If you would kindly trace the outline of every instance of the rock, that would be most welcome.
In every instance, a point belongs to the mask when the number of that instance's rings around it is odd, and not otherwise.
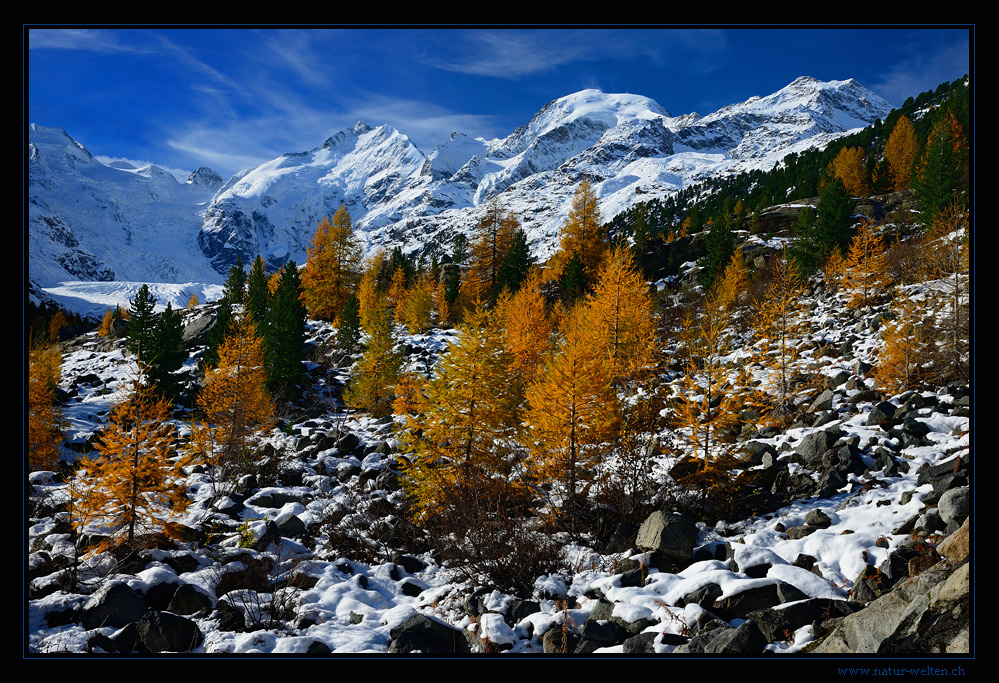
[[[395,653],[448,654],[469,652],[468,642],[461,631],[421,613],[415,613],[402,624],[392,629],[390,633],[392,640],[388,652]]]
[[[88,600],[84,606],[81,615],[81,621],[84,627],[89,630],[107,626],[112,626],[120,628],[139,620],[146,611],[147,607],[143,599],[123,582],[119,581],[111,581],[103,586],[94,594]]]
[[[152,653],[169,652],[189,652],[201,644],[204,638],[202,633],[195,622],[186,618],[169,612],[149,611],[136,624],[141,641],[147,650]]]
[[[720,654],[759,654],[765,649],[769,641],[765,637],[756,623],[750,620],[733,629],[727,629],[717,638],[713,639],[705,648],[705,653]]]
[[[640,527],[636,540],[636,545],[639,549],[659,554],[682,563],[689,563],[695,546],[698,530],[693,522],[679,515],[674,514],[668,515],[661,511],[656,511],[649,516]]]
[[[194,614],[212,607],[212,599],[192,584],[182,584],[176,590],[167,608],[169,612],[181,615],[189,615]]]
[[[947,490],[939,499],[938,508],[941,519],[947,524],[949,530],[953,525],[953,531],[966,520],[970,512],[970,487],[964,486]]]
[[[969,619],[968,614],[968,562],[952,573],[950,563],[941,562],[909,580],[901,581],[891,591],[869,603],[865,609],[845,617],[812,651],[818,653],[881,653],[883,645],[891,652],[917,654],[952,652],[968,652]],[[926,638],[922,639],[917,631],[921,625],[926,631]]]
[[[825,529],[832,525],[832,521],[828,515],[821,510],[816,509],[810,511],[806,516],[806,524],[809,526],[821,529]]]
[[[960,529],[953,533],[937,546],[937,551],[949,561],[953,564],[956,565],[964,561],[968,558],[970,551],[970,517],[965,519]]]

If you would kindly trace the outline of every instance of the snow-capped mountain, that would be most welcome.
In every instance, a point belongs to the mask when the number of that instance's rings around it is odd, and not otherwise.
[[[455,233],[470,235],[486,207],[494,201],[518,216],[537,255],[542,258],[554,250],[575,189],[585,176],[596,189],[603,217],[609,218],[638,202],[664,196],[711,175],[770,168],[791,152],[827,144],[831,139],[885,117],[892,105],[854,80],[822,82],[803,76],[773,95],[752,98],[703,117],[693,114],[676,117],[649,97],[586,90],[549,102],[526,124],[500,140],[474,139],[458,132],[425,155],[404,134],[389,126],[372,127],[360,122],[306,152],[289,153],[232,177],[210,198],[220,178],[208,169],[198,169],[184,185],[156,167],[119,169],[103,166],[61,130],[31,126],[31,272],[34,280],[131,278],[164,281],[202,277],[215,282],[241,255],[245,264],[261,253],[272,268],[292,259],[302,264],[317,222],[344,204],[350,212],[366,252],[399,246],[406,252],[449,251]]]
[[[217,279],[196,243],[204,209],[222,181],[218,174],[204,167],[193,173],[187,183],[179,183],[172,175],[157,166],[149,165],[137,168],[126,163],[103,164],[62,129],[30,125],[28,142],[29,226],[28,252],[31,281],[44,288],[66,280],[98,281],[127,280],[154,282],[211,282]]]
[[[387,126],[373,131],[361,122],[311,152],[285,156],[255,168],[225,186],[209,208],[199,242],[220,272],[230,267],[239,251],[245,261],[260,252],[275,266],[290,256],[300,262],[319,218],[333,213],[342,201],[348,207],[367,250],[400,246],[408,253],[438,246],[446,250],[456,232],[470,233],[488,204],[494,200],[519,217],[536,252],[542,257],[554,250],[578,182],[585,176],[596,187],[603,216],[609,218],[638,202],[666,195],[710,175],[771,167],[790,152],[828,143],[831,139],[885,117],[892,105],[854,80],[828,82],[802,77],[775,94],[728,106],[703,118],[693,114],[677,118],[649,97],[585,90],[548,103],[526,124],[500,140],[473,139],[457,133],[424,157],[406,138]]]

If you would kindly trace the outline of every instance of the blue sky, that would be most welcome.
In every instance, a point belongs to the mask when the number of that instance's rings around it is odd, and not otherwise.
[[[331,134],[361,120],[373,126],[388,123],[408,135],[425,154],[456,130],[477,137],[503,137],[527,122],[548,101],[585,88],[641,94],[653,98],[673,114],[708,113],[755,95],[769,95],[803,74],[826,80],[856,79],[897,105],[909,97],[970,72],[968,28],[522,29],[272,29],[82,28],[30,28],[26,33],[28,122],[63,128],[96,155],[154,163],[184,175],[200,165],[209,165],[225,177],[284,153],[312,149]]]

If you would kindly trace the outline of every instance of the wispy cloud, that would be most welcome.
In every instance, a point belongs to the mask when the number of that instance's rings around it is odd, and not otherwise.
[[[110,31],[90,29],[29,29],[28,36],[28,50],[45,49],[76,50],[103,53],[125,52],[134,53],[149,52],[148,48],[141,45],[130,44],[121,40],[120,34]]]
[[[649,59],[657,63],[676,60],[684,67],[700,71],[713,69],[715,61],[712,57],[725,49],[724,33],[714,30],[645,30],[548,29],[544,30],[480,30],[456,31],[445,56],[423,56],[424,63],[447,71],[511,79],[546,71],[568,64],[601,60],[611,57],[625,61],[640,58]]]

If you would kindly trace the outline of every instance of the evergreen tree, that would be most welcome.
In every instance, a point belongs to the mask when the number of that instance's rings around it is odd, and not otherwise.
[[[149,360],[156,321],[154,311],[156,300],[150,293],[148,285],[143,284],[134,298],[130,301],[128,330],[127,334],[126,347],[129,351],[139,357],[141,362],[145,363]]]
[[[962,126],[949,110],[938,116],[929,135],[925,149],[916,169],[916,193],[925,210],[927,224],[954,199],[954,194],[963,188],[967,172],[967,144]]]
[[[852,202],[843,185],[842,181],[837,177],[827,174],[820,186],[818,204],[818,216],[814,234],[814,238],[823,254],[828,254],[835,246],[845,250],[849,246],[850,236],[850,220],[852,208]]]
[[[704,285],[710,287],[722,270],[729,262],[735,249],[735,240],[726,217],[722,215],[717,219],[710,221],[708,234],[706,239],[707,257],[707,264],[701,279]]]
[[[215,314],[215,320],[208,334],[208,344],[203,357],[203,364],[207,367],[214,367],[218,361],[219,348],[228,334],[233,320],[233,310],[231,300],[223,296],[218,303]]]
[[[337,335],[337,345],[346,352],[353,353],[356,349],[361,339],[360,308],[359,298],[355,295],[351,295],[345,303],[339,317],[340,326]]]
[[[269,303],[269,297],[268,280],[263,259],[258,255],[252,265],[247,281],[245,310],[253,319],[259,328],[266,325]]]
[[[458,264],[462,264],[467,262],[469,257],[468,248],[468,241],[466,235],[463,233],[458,233],[454,238],[452,249],[452,262]]]
[[[272,392],[294,396],[298,394],[297,386],[303,374],[302,366],[307,314],[302,298],[302,287],[295,261],[290,261],[284,266],[279,284],[272,297],[264,334],[265,342],[265,365],[267,372],[267,384]]]
[[[183,325],[180,313],[172,309],[172,304],[168,303],[167,307],[156,322],[148,359],[148,379],[155,387],[160,396],[169,399],[175,399],[180,394],[181,382],[176,372],[180,370],[187,357],[183,344]]]
[[[512,293],[517,292],[523,282],[527,277],[533,264],[533,258],[531,254],[526,234],[523,229],[518,227],[514,232],[511,244],[499,271],[496,286],[498,292],[507,289]]]
[[[245,291],[246,275],[242,260],[241,255],[237,255],[237,260],[235,265],[230,268],[223,290],[223,298],[234,304],[242,304]]]

